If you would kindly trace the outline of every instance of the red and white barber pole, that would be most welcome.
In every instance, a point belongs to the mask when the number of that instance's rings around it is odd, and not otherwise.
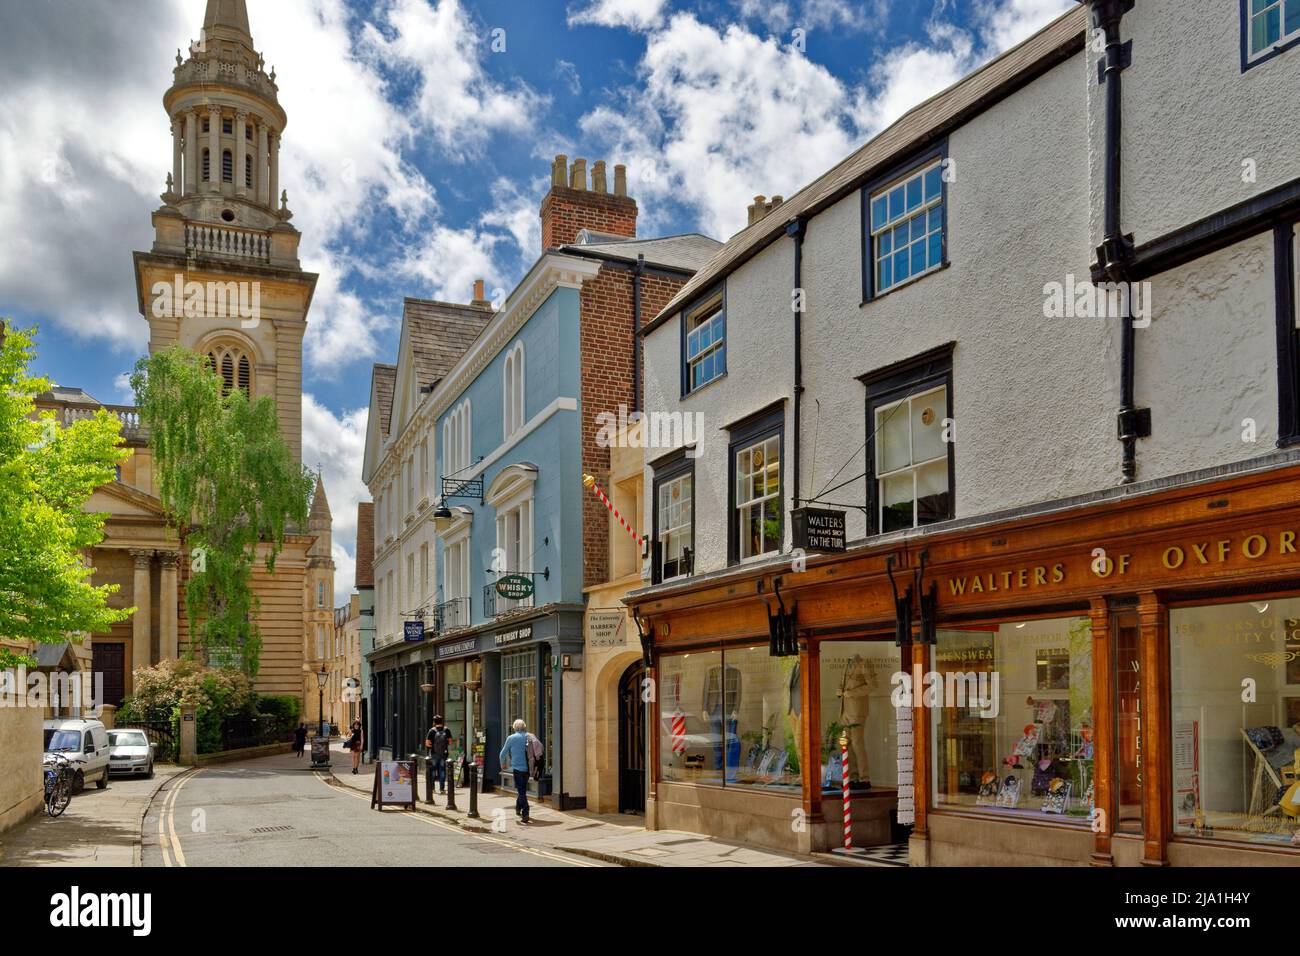
[[[671,749],[674,754],[681,754],[686,751],[685,730],[685,715],[679,710],[675,710],[671,717]]]
[[[847,748],[848,744],[847,735],[842,734],[839,739],[841,754],[843,805],[844,850],[852,850],[851,822],[850,779]]]
[[[625,530],[641,545],[642,539],[635,530],[612,504],[598,484],[593,476],[586,473],[583,477],[583,485],[590,489],[608,509],[621,526]]]

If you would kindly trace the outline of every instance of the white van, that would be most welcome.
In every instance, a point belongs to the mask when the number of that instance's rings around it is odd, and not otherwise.
[[[102,789],[108,785],[110,747],[106,730],[101,721],[72,718],[57,718],[44,720],[44,752],[49,753],[60,753],[73,762],[74,776],[73,792],[79,792],[89,780],[94,780],[97,788]]]

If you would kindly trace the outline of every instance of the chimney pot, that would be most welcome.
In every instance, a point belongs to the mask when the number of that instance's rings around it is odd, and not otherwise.
[[[485,282],[482,278],[474,280],[474,301],[476,304],[485,300]]]
[[[587,187],[586,162],[585,158],[580,157],[575,158],[570,169],[570,187],[577,190],[585,191]]]
[[[562,186],[566,185],[567,175],[567,156],[564,154],[557,154],[552,164],[552,185],[557,185]]]
[[[617,196],[627,196],[626,167],[624,164],[616,164],[614,168],[614,194]]]
[[[607,193],[606,165],[603,160],[598,160],[593,163],[592,172],[592,188],[594,192],[602,194]]]

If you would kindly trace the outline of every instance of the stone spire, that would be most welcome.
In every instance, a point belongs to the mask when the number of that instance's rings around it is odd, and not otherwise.
[[[323,522],[325,527],[329,527],[332,521],[332,517],[323,483],[323,475],[318,471],[318,478],[313,496],[310,514],[310,525],[312,529],[316,529],[317,522]]]
[[[203,26],[205,37],[236,40],[243,43],[251,49],[253,45],[249,24],[245,0],[208,0]]]

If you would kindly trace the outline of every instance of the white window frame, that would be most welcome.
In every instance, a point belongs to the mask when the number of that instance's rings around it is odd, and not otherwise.
[[[1259,60],[1300,39],[1300,22],[1288,33],[1286,15],[1290,6],[1300,9],[1300,0],[1267,0],[1265,7],[1256,13],[1255,8],[1256,0],[1244,0],[1246,7],[1246,37],[1247,63]],[[1279,34],[1275,41],[1257,49],[1255,45],[1255,22],[1268,17],[1269,11],[1278,10]]]
[[[743,533],[748,525],[747,519],[749,510],[756,508],[761,510],[766,503],[775,499],[778,503],[778,516],[783,504],[781,500],[783,493],[781,478],[781,433],[773,433],[734,449],[735,503],[733,519],[738,522],[737,539],[737,554],[740,561],[754,560],[781,551],[783,529],[772,543],[773,547],[750,554],[745,553],[749,538]],[[752,478],[766,472],[772,461],[769,446],[775,450],[778,479],[776,491],[742,501],[741,494],[742,473],[740,467],[741,455],[762,447],[764,452],[764,464],[759,471],[750,470],[745,475]]]
[[[912,417],[912,404],[942,393],[944,414],[946,415],[948,397],[946,383],[907,395],[895,402],[875,408],[875,420],[871,423],[876,439],[875,443],[877,494],[877,527],[883,529],[886,504],[885,483],[887,479],[910,473],[912,477],[912,529],[917,527],[918,514],[917,473],[923,468],[943,461],[947,482],[950,445],[945,442],[942,455],[919,462],[913,460]],[[893,412],[906,404],[906,414],[908,441],[908,465],[888,471],[883,470],[884,443],[881,418],[892,416]],[[951,481],[947,493],[952,494]]]
[[[725,355],[721,360],[720,367],[716,365],[714,374],[707,379],[696,383],[694,370],[707,359],[725,349],[726,339],[726,313],[724,292],[720,289],[714,295],[688,312],[685,319],[686,325],[684,345],[685,350],[686,392],[691,393],[722,377],[726,371]],[[692,339],[699,335],[704,327],[712,327],[712,338],[708,345],[703,347],[696,353],[692,355]]]
[[[891,279],[888,285],[882,284],[880,264],[887,258],[892,263],[900,249],[894,247],[892,238],[895,228],[929,215],[930,211],[942,205],[946,196],[941,171],[937,195],[927,198],[925,177],[937,168],[942,168],[943,158],[938,158],[896,179],[869,195],[867,209],[871,258],[871,287],[873,296],[879,296],[915,281],[941,268],[945,260],[946,238],[946,224],[944,212],[940,212],[938,229],[930,229],[927,221],[924,237],[918,242],[909,235],[909,276],[902,280]],[[918,245],[927,252],[927,267],[919,273],[910,271],[911,251]],[[909,210],[907,206],[907,188],[914,181],[920,181],[921,204]],[[895,215],[890,215],[888,210],[890,193],[902,188],[902,211]],[[940,238],[939,262],[929,262],[928,249],[931,237],[937,233]],[[884,222],[878,225],[875,220],[875,205],[881,199],[885,199],[886,209]],[[891,236],[890,251],[881,254],[881,237],[887,233]]]
[[[503,439],[508,440],[525,424],[525,361],[524,346],[522,342],[517,342],[507,353],[503,367],[503,415]]]
[[[443,452],[445,468],[443,477],[458,478],[470,467],[472,429],[472,408],[469,400],[465,399],[452,410],[444,421],[443,428],[444,447]]]
[[[683,537],[690,542],[690,548],[694,553],[693,526],[693,483],[694,473],[692,469],[657,484],[657,494],[660,498],[656,503],[656,513],[658,521],[656,532],[656,539],[659,544],[659,573],[661,582],[688,576],[685,571],[669,576],[664,568],[668,562],[668,536]],[[681,502],[678,506],[679,513],[689,507],[690,517],[686,520],[675,525],[666,524],[671,506],[665,507],[665,493],[671,503],[671,488],[675,485],[682,487]],[[679,553],[678,560],[679,569],[681,565],[681,557]]]

